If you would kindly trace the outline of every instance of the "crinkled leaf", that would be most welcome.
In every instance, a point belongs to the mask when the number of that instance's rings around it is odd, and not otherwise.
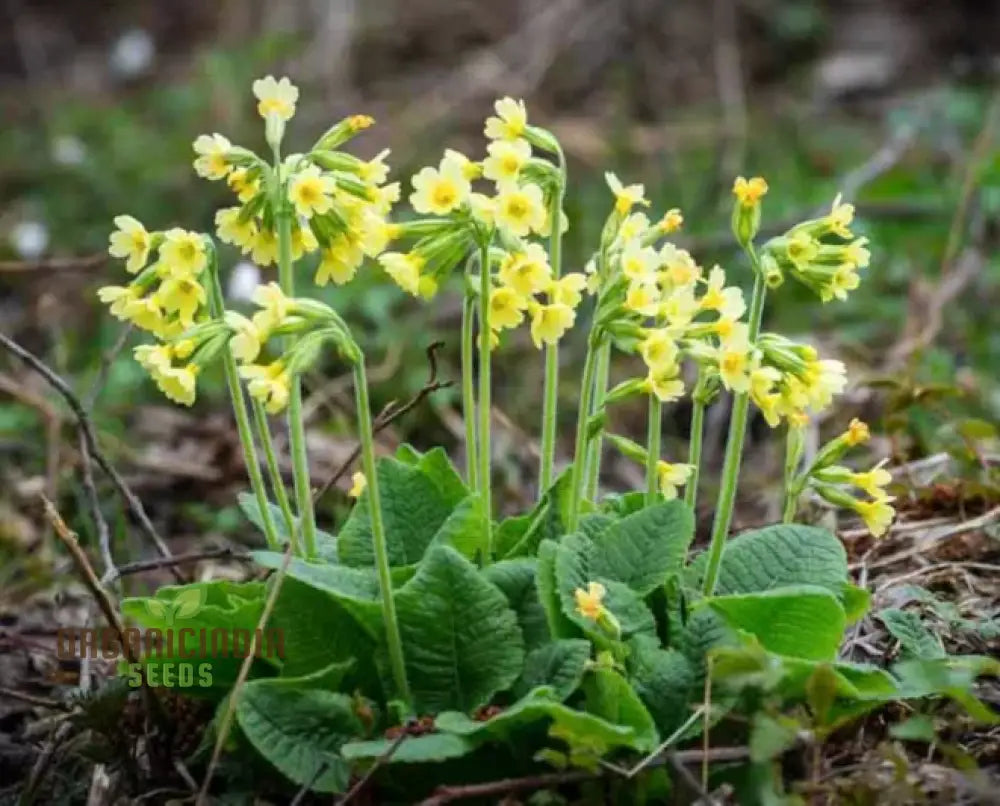
[[[877,615],[892,636],[899,642],[905,656],[922,659],[942,658],[946,654],[940,639],[927,628],[915,612],[895,608],[889,608],[879,611]]]
[[[693,535],[694,523],[690,509],[679,499],[656,504],[629,515],[611,524],[596,536],[590,556],[590,572],[597,577],[622,582],[643,596],[664,583],[669,575],[680,570]]]
[[[634,729],[637,750],[649,752],[659,743],[659,736],[653,718],[635,691],[616,670],[597,666],[585,678],[582,685],[586,700],[587,711],[611,723],[630,726]]]
[[[337,755],[343,744],[364,730],[353,710],[352,699],[347,695],[319,689],[305,689],[279,679],[251,681],[244,686],[237,703],[236,714],[242,731],[260,754],[295,784],[321,792],[340,792],[345,789],[350,773],[349,766]]]
[[[536,584],[540,603],[544,611],[550,635],[553,639],[577,637],[581,634],[581,629],[563,613],[556,577],[556,561],[559,545],[553,540],[546,540],[539,544],[536,571]]]
[[[517,615],[522,632],[526,651],[549,642],[549,631],[544,610],[540,601],[536,583],[536,560],[529,558],[517,558],[495,562],[483,570],[484,576],[501,590]]]
[[[238,506],[250,522],[259,529],[262,533],[266,533],[263,518],[255,495],[248,492],[242,492],[237,496]],[[317,556],[328,561],[336,561],[336,536],[317,528]],[[290,537],[287,526],[287,522],[280,508],[272,502],[268,502],[267,507],[273,521],[280,545],[286,545]],[[300,522],[299,518],[294,518],[294,528],[298,529]]]
[[[516,614],[510,607],[504,594],[459,553],[448,546],[431,547],[416,574],[396,595],[398,617],[406,661],[407,673],[416,706],[420,712],[435,712],[450,708],[470,711],[486,703],[495,693],[508,687],[520,673],[524,657],[524,645]]]
[[[421,453],[408,444],[397,449],[397,459],[404,463],[415,467],[434,483],[444,501],[451,507],[457,506],[471,492],[452,463],[446,451],[440,447],[436,447],[425,453]]]
[[[475,750],[475,744],[461,736],[449,733],[440,732],[419,736],[408,736],[397,745],[396,740],[384,739],[349,742],[341,747],[341,754],[347,761],[362,761],[379,759],[392,752],[385,764],[424,763],[433,763],[462,757]]]
[[[591,653],[591,646],[588,641],[581,639],[561,639],[538,647],[526,655],[523,671],[514,686],[514,693],[522,697],[532,690],[541,686],[551,687],[557,700],[564,701],[576,690],[582,681],[585,668]]]
[[[636,692],[652,716],[662,736],[671,735],[691,715],[689,706],[698,680],[695,668],[683,654],[675,649],[661,649],[656,640],[638,636],[629,643],[629,679]]]
[[[843,635],[846,620],[843,608],[835,595],[822,588],[804,585],[772,589],[757,593],[716,596],[705,602],[732,627],[754,635],[766,649],[778,654],[814,660],[831,660],[835,657]]]
[[[526,522],[521,519],[514,520],[506,529],[501,525],[496,546],[497,557],[502,559],[524,556],[534,556],[543,540],[558,540],[566,531],[567,514],[570,501],[571,468],[567,468],[541,497],[533,510],[521,518],[527,518]]]
[[[431,540],[432,545],[442,544],[451,546],[471,560],[481,557],[485,549],[484,540],[486,532],[487,520],[481,495],[470,495],[463,499],[448,516]]]
[[[392,459],[380,459],[376,468],[379,484],[386,541],[390,564],[394,566],[404,566],[419,562],[435,534],[441,527],[454,507],[450,505],[435,482],[420,469]],[[374,551],[369,512],[368,489],[359,498],[338,537],[337,545],[341,562],[349,566],[371,568],[374,564]]]
[[[871,601],[871,592],[850,582],[845,582],[840,597],[843,604],[848,625],[854,624],[867,614]]]
[[[719,595],[760,592],[792,585],[811,585],[825,588],[839,596],[847,579],[847,564],[845,550],[837,537],[829,531],[816,527],[791,524],[780,524],[744,533],[728,541],[724,548],[715,594]],[[686,577],[689,587],[700,588],[707,558],[704,552],[690,564]]]

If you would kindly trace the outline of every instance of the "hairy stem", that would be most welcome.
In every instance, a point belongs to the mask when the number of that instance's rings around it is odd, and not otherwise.
[[[491,280],[489,254],[489,238],[485,238],[481,246],[480,261],[479,327],[478,337],[479,345],[478,452],[479,469],[478,473],[479,489],[486,515],[482,563],[487,566],[491,561],[493,548],[492,527],[490,424],[491,425],[491,357],[489,314]]]
[[[277,459],[265,409],[257,399],[251,399],[252,408],[257,434],[264,451],[266,464],[275,498],[282,514],[294,553],[298,554],[300,550],[298,535],[294,516]]]
[[[692,410],[689,440],[689,448],[688,463],[693,467],[685,489],[685,502],[692,511],[696,509],[703,439],[704,419],[706,403],[700,392],[702,383],[700,374],[692,400]]]
[[[228,343],[223,353],[223,362],[227,385],[231,400],[241,446],[251,486],[259,509],[267,543],[272,550],[279,550],[279,541],[258,459],[245,399],[240,381],[236,362]],[[217,256],[212,248],[209,263],[211,309],[214,316],[222,317],[225,310],[225,303],[218,271]]]
[[[476,408],[473,369],[474,339],[474,316],[475,300],[473,295],[467,292],[463,300],[461,338],[461,360],[463,417],[465,429],[466,477],[469,488],[474,492],[478,489],[476,418]]]
[[[383,521],[378,479],[375,464],[374,439],[366,375],[363,360],[359,360],[354,367],[354,376],[359,438],[362,448],[362,466],[367,482],[366,489],[369,506],[369,512],[386,635],[386,641],[392,673],[398,696],[409,706],[411,699],[394,599],[386,537]]]
[[[655,503],[657,499],[658,487],[657,465],[661,453],[662,431],[662,403],[655,394],[650,394],[649,399],[646,462],[646,496],[647,506]]]
[[[710,541],[709,556],[702,592],[707,596],[713,595],[716,585],[724,547],[731,522],[735,500],[748,416],[750,398],[748,392],[734,395],[733,405],[722,473],[721,487]],[[765,279],[751,246],[747,250],[756,272],[749,317],[749,341],[754,344],[759,334],[766,290]]]
[[[597,499],[603,450],[603,429],[596,434],[587,446],[586,477],[585,497],[591,500]],[[600,349],[598,354],[591,414],[596,414],[603,405],[607,392],[610,368],[610,355],[611,345],[608,341]]]
[[[577,526],[581,504],[584,471],[587,455],[587,424],[590,416],[597,362],[602,340],[592,334],[589,343],[583,370],[572,468],[571,472],[570,503],[568,517],[567,530],[573,532]]]

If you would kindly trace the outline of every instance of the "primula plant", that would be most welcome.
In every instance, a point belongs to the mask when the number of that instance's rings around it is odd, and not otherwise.
[[[554,134],[530,122],[523,102],[504,97],[485,123],[485,156],[478,160],[451,150],[409,179],[411,216],[394,215],[402,185],[388,182],[387,151],[366,162],[343,148],[374,122],[361,114],[337,122],[301,153],[286,147],[299,93],[287,78],[253,83],[268,147],[264,157],[215,133],[194,140],[196,173],[231,187],[236,203],[217,212],[215,233],[149,229],[129,215],[117,218],[110,248],[132,280],[99,290],[114,315],[151,335],[134,355],[168,399],[191,406],[203,368],[218,361],[224,369],[252,490],[240,503],[268,544],[254,559],[273,573],[266,583],[198,582],[202,606],[184,623],[207,628],[282,630],[284,657],[256,657],[238,680],[239,660],[213,658],[213,686],[191,692],[220,702],[214,742],[234,757],[257,752],[288,780],[289,791],[342,792],[374,764],[382,798],[406,802],[427,786],[574,768],[597,773],[634,768],[613,785],[665,797],[662,751],[702,733],[750,743],[749,802],[778,798],[782,787],[778,757],[797,742],[820,744],[835,728],[889,701],[950,695],[982,718],[984,709],[969,693],[974,678],[997,664],[976,657],[911,659],[890,670],[837,659],[845,628],[866,613],[868,595],[849,581],[845,551],[834,533],[795,522],[803,496],[858,514],[877,538],[892,522],[891,476],[880,464],[860,472],[840,462],[870,438],[867,426],[857,420],[805,460],[803,428],[845,389],[845,367],[805,344],[762,329],[765,300],[789,280],[803,283],[824,302],[846,299],[870,261],[866,240],[852,233],[853,206],[836,199],[828,213],[763,243],[756,242],[767,185],[761,177],[735,180],[732,229],[746,259],[730,269],[705,268],[668,238],[683,225],[679,209],[650,217],[643,187],[607,174],[610,211],[587,266],[567,273],[561,259],[568,171]],[[376,458],[363,352],[341,314],[308,294],[312,285],[347,284],[360,271],[378,271],[426,305],[457,273],[464,300],[460,341],[466,467],[457,471],[440,447],[424,453],[405,445],[392,457]],[[529,511],[501,517],[491,495],[491,364],[509,332],[525,326],[539,351],[545,379],[537,428],[541,449],[536,502]],[[352,481],[353,510],[340,525],[316,523],[302,413],[301,375],[320,359],[342,361],[353,370],[361,464]],[[786,442],[783,523],[729,538],[750,407]],[[705,408],[722,394],[732,396],[732,412],[709,547],[691,552]],[[556,452],[560,342],[581,324],[586,330],[572,455]],[[226,309],[217,241],[236,247],[262,267],[276,265],[275,278],[257,287],[252,316]],[[616,450],[645,468],[644,489],[602,497],[599,481],[604,450]],[[665,458],[661,443],[663,409],[687,395],[694,406],[688,454]],[[648,401],[648,429],[644,445],[607,430],[609,409],[634,396]],[[184,598],[185,587],[165,587],[149,599],[126,599],[124,612],[147,627],[162,627],[155,604]],[[286,491],[272,434],[276,417],[285,416],[294,482]],[[620,353],[640,357],[644,373],[609,389],[610,365]],[[750,300],[729,279],[734,273],[753,278]],[[161,650],[144,660],[149,667],[176,661]]]

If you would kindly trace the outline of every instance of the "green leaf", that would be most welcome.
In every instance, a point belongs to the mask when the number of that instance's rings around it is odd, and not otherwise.
[[[485,548],[484,541],[486,532],[487,520],[481,495],[470,495],[463,499],[448,516],[431,540],[431,545],[450,545],[471,560],[475,560],[482,555]]]
[[[854,624],[867,614],[871,601],[871,592],[847,581],[842,589],[841,600],[844,607],[848,625]]]
[[[389,560],[392,566],[405,566],[419,562],[435,534],[441,527],[454,507],[448,503],[437,485],[419,469],[392,459],[379,459],[376,471],[378,477]],[[337,545],[341,562],[349,566],[371,568],[374,564],[374,552],[369,514],[368,493],[367,489],[359,498],[339,535]]]
[[[424,735],[407,737],[399,744],[385,763],[389,764],[420,763],[433,763],[462,757],[475,750],[476,744],[458,735],[440,732]],[[341,749],[342,756],[349,761],[361,761],[378,759],[386,755],[396,744],[395,740],[379,739],[368,741],[358,741],[345,744]]]
[[[754,716],[749,739],[750,757],[752,761],[758,763],[768,761],[779,756],[792,747],[798,739],[798,735],[802,727],[797,721],[789,717],[781,715],[773,716],[760,712]]]
[[[662,736],[671,735],[690,715],[689,707],[698,679],[695,668],[679,650],[660,648],[657,640],[640,636],[629,643],[629,679],[636,692],[652,716]]]
[[[637,738],[635,730],[632,726],[612,724],[592,714],[572,709],[556,700],[553,689],[542,687],[534,690],[499,714],[485,721],[474,721],[463,713],[451,711],[439,714],[435,723],[439,730],[464,737],[478,744],[491,740],[510,740],[523,728],[535,727],[542,720],[551,722],[551,732],[560,736],[598,744],[607,748],[626,747],[641,751],[645,744],[644,740]]]
[[[836,597],[827,590],[813,586],[791,586],[757,593],[713,597],[705,602],[732,627],[753,634],[766,649],[779,654],[814,660],[832,660],[836,655],[846,624],[845,612]]]
[[[523,670],[520,677],[513,687],[516,695],[523,696],[532,690],[541,686],[551,687],[556,699],[563,702],[578,688],[583,678],[585,667],[590,658],[591,646],[588,641],[580,639],[561,639],[536,648],[526,656]]]
[[[594,548],[590,558],[591,573],[598,577],[622,582],[643,596],[664,583],[669,575],[680,570],[693,535],[694,523],[690,509],[679,499],[650,506],[613,523],[601,532],[593,541]]]
[[[529,650],[547,643],[550,637],[545,612],[540,601],[536,585],[536,560],[528,558],[517,558],[495,562],[483,570],[483,575],[503,592],[511,608],[515,611],[524,639],[525,649]]]
[[[916,613],[889,607],[878,612],[877,616],[883,623],[889,632],[900,644],[905,656],[923,659],[944,658],[946,653],[940,639],[927,628]]]
[[[481,575],[473,565],[454,549],[446,546],[431,547],[416,574],[396,595],[400,631],[403,641],[408,677],[417,708],[422,712],[435,712],[450,708],[471,711],[487,702],[495,693],[510,686],[520,673],[524,657],[524,645],[516,615],[500,590]]]
[[[655,635],[655,622],[652,614],[637,593],[622,582],[595,574],[591,569],[594,546],[590,540],[578,534],[566,535],[556,547],[555,560],[556,581],[563,614],[580,628],[593,640],[603,645],[608,644],[608,638],[595,623],[577,611],[574,592],[578,589],[586,589],[590,581],[598,581],[606,587],[606,593],[603,603],[619,622],[623,640],[640,633]]]
[[[570,499],[571,468],[567,468],[541,497],[533,510],[526,516],[513,520],[507,528],[502,524],[498,534],[496,549],[498,559],[535,555],[541,542],[547,539],[557,541],[566,533],[565,526]]]
[[[293,558],[288,565],[287,577],[329,594],[373,637],[379,638],[383,633],[381,602],[377,577],[373,570],[352,568],[338,565],[310,563],[298,558]],[[284,562],[284,555],[277,552],[259,551],[252,554],[258,564],[268,568],[280,569]]]
[[[1000,661],[994,658],[982,656],[951,656],[943,658],[904,660],[892,666],[892,673],[898,680],[900,698],[915,699],[933,696],[947,696],[959,703],[974,719],[987,724],[1000,724],[1000,715],[976,698],[973,691],[977,678],[984,676],[1000,676]]]
[[[350,775],[349,766],[339,757],[338,752],[344,743],[360,734],[363,728],[353,711],[351,698],[347,695],[323,690],[302,688],[279,679],[251,681],[242,690],[236,709],[237,720],[243,732],[259,753],[291,781],[300,786],[311,784],[310,789],[320,792],[343,792]]]
[[[450,460],[445,450],[440,447],[436,447],[421,456],[415,466],[428,478],[434,483],[442,498],[449,507],[455,507],[464,499],[469,496],[471,492]]]
[[[377,679],[371,660],[376,644],[370,633],[348,612],[337,598],[324,590],[313,587],[294,578],[286,578],[283,584],[269,624],[280,631],[284,637],[285,653],[282,675],[295,677],[312,673],[333,662],[356,661],[357,679],[366,683]],[[365,693],[376,694],[379,690],[367,688]]]
[[[632,727],[635,732],[636,749],[646,752],[653,750],[660,741],[653,718],[629,683],[617,672],[610,668],[596,667],[585,678],[582,687],[586,698],[587,710],[608,722]]]
[[[178,586],[166,586],[159,589],[154,597],[136,597],[124,599],[121,604],[122,614],[147,628],[166,629],[189,628],[210,630],[216,629],[227,630],[255,630],[263,607],[265,587],[260,583],[234,583],[227,580]]]
[[[545,540],[539,545],[536,572],[536,586],[538,590],[539,601],[544,611],[550,635],[553,639],[577,637],[582,631],[568,618],[563,613],[556,577],[556,559],[559,545],[553,540]]]
[[[262,515],[255,495],[248,492],[242,492],[237,495],[238,506],[250,522],[259,529],[262,533],[266,533]],[[337,561],[336,536],[317,528],[317,553],[319,557],[328,561]],[[290,537],[284,515],[279,506],[269,501],[267,507],[273,522],[281,545],[286,545]],[[299,529],[299,519],[295,517],[294,522],[295,528]]]
[[[930,715],[918,714],[902,722],[890,726],[890,735],[894,738],[904,740],[931,743],[936,740],[936,732],[933,719]]]
[[[724,548],[716,590],[718,595],[761,592],[792,585],[811,585],[825,588],[840,596],[848,574],[845,550],[837,537],[827,530],[815,527],[790,524],[780,524],[742,534],[728,541]],[[707,559],[703,552],[688,568],[688,586],[700,589]]]

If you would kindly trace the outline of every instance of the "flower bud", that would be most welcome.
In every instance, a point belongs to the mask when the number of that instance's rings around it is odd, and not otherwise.
[[[348,153],[328,150],[314,150],[307,155],[313,163],[325,170],[347,172],[355,175],[359,173],[362,163],[360,159]]]
[[[333,150],[374,124],[374,118],[367,115],[353,115],[343,119],[332,126],[321,136],[312,150]]]
[[[561,148],[556,137],[552,133],[545,129],[534,125],[526,125],[522,136],[532,145],[538,148],[553,154],[561,155]]]
[[[768,187],[764,179],[760,177],[755,177],[748,180],[741,176],[736,179],[733,188],[733,192],[736,199],[732,215],[732,229],[735,237],[742,246],[747,247],[759,231],[761,212],[760,199],[766,194]]]
[[[784,281],[784,275],[777,261],[770,252],[766,251],[761,255],[760,261],[760,265],[766,285],[772,289],[780,287]]]
[[[286,122],[284,118],[275,112],[269,112],[265,120],[265,140],[270,145],[273,150],[278,150],[282,141],[284,135]]]

